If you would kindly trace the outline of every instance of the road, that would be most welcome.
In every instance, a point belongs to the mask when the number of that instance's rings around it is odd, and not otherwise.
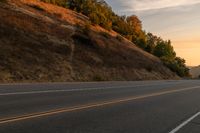
[[[200,81],[196,80],[179,80],[177,81],[146,81],[124,82],[110,82],[88,83],[67,83],[21,84],[12,84],[14,85],[4,84],[0,85],[0,133],[200,133]]]

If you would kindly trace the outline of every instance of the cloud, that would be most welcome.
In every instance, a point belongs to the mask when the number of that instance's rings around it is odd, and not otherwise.
[[[117,9],[114,9],[122,12],[130,12],[143,11],[159,9],[173,7],[183,6],[187,5],[191,5],[195,4],[200,3],[200,0],[105,0],[112,5],[116,5]]]
[[[179,6],[190,5],[198,3],[200,3],[200,0],[133,0],[132,2],[134,9],[134,10],[138,11],[143,10],[148,10],[157,9],[164,8],[175,7]]]

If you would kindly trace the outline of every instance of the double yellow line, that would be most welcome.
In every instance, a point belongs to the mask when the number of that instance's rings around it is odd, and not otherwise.
[[[36,118],[38,118],[48,116],[55,115],[57,114],[70,112],[84,110],[84,109],[88,109],[108,105],[116,104],[130,101],[142,99],[151,97],[160,96],[162,95],[175,93],[185,91],[196,89],[200,89],[200,86],[197,86],[188,88],[172,90],[166,91],[153,93],[144,95],[131,97],[127,98],[114,100],[102,102],[101,103],[87,104],[75,107],[60,108],[60,109],[53,110],[42,112],[35,113],[24,115],[13,117],[6,118],[0,119],[0,124],[4,124],[14,122],[25,120]]]

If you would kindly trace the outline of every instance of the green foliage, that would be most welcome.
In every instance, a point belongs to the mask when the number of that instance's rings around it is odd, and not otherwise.
[[[147,40],[145,32],[142,31],[140,32],[139,33],[132,36],[133,38],[132,39],[133,44],[134,43],[139,47],[145,50],[147,46]]]
[[[95,0],[68,0],[68,8],[69,8],[78,12],[82,13],[90,18],[91,22],[94,24],[100,25],[101,26],[108,30],[111,30],[112,28],[112,16],[113,12],[111,8],[106,4],[101,2],[99,2]]]
[[[172,46],[170,41],[159,41],[155,47],[154,51],[154,55],[156,55],[156,56],[161,58],[164,57],[169,58],[170,59],[175,58],[176,54]]]
[[[151,33],[147,33],[146,36],[147,41],[147,45],[145,49],[146,51],[152,54],[154,53],[154,50],[158,42],[162,41],[162,39],[156,36]]]
[[[116,15],[112,18],[114,18],[112,21],[112,29],[122,35],[125,36],[125,37],[133,34],[131,29],[130,25],[128,25],[126,21],[126,17],[124,16],[119,17],[119,16]]]
[[[145,50],[150,53],[153,54],[161,59],[164,64],[170,69],[174,72],[181,77],[189,77],[189,70],[186,66],[185,64],[185,60],[179,57],[177,57],[173,47],[170,40],[166,41],[161,38],[156,36],[151,33],[147,33],[146,35],[147,39],[147,45]]]
[[[189,77],[189,70],[186,66],[185,64],[185,60],[179,57],[173,58],[175,59],[169,59],[165,57],[162,57],[161,59],[168,68],[169,68],[174,72],[181,77]]]
[[[147,39],[146,34],[142,29],[142,24],[138,17],[134,15],[128,17],[124,16],[118,17],[120,16],[115,15],[113,20],[113,28],[112,26],[113,30],[114,30],[119,33],[125,37],[129,40],[131,41],[139,47],[143,49],[145,49],[147,46]]]
[[[66,7],[70,9],[81,13],[89,17],[92,24],[94,24],[99,25],[108,30],[113,30],[117,32],[131,41],[141,48],[145,49],[146,47],[146,38],[145,33],[146,32],[142,31],[142,24],[138,17],[134,15],[128,16],[130,17],[123,16],[119,16],[115,14],[112,10],[112,9],[107,3],[102,0],[43,0],[41,1],[48,2],[53,4],[62,5],[67,5]]]

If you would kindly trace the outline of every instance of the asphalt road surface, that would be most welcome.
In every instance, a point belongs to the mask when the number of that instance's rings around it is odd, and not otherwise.
[[[44,84],[18,84],[10,85],[8,84],[0,85],[0,133],[200,133],[200,80],[180,80],[178,81],[149,81],[127,82],[110,82],[88,83],[56,83],[52,84],[48,83]]]

